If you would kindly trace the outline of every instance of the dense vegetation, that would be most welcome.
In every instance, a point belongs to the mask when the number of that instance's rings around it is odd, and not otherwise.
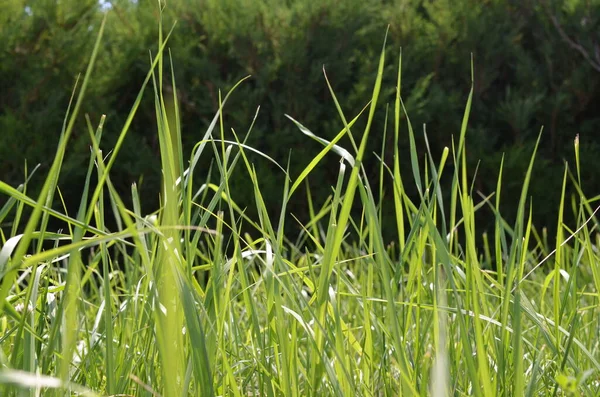
[[[556,133],[550,144],[523,124],[512,137],[492,133],[503,124],[497,110],[486,110],[487,96],[501,95],[493,88],[481,89],[483,64],[476,52],[462,79],[444,75],[453,63],[444,54],[434,74],[405,82],[434,41],[417,53],[399,50],[397,41],[416,20],[432,37],[448,18],[526,8],[501,2],[465,2],[455,8],[444,2],[362,4],[354,1],[263,3],[237,1],[207,2],[195,17],[189,4],[175,1],[165,10],[124,0],[99,9],[96,3],[70,2],[11,3],[14,13],[1,15],[8,50],[38,57],[36,62],[18,63],[17,56],[0,65],[7,71],[8,95],[3,96],[3,130],[14,139],[1,148],[15,163],[0,183],[0,395],[217,396],[426,396],[474,395],[479,396],[597,396],[600,392],[600,241],[597,197],[588,198],[584,153],[594,154],[594,146],[583,140],[591,116],[571,119],[583,138]],[[557,59],[581,71],[596,68],[593,40],[578,43],[580,58]],[[87,66],[72,95],[54,86],[55,78],[68,80],[70,62],[85,62]],[[512,106],[518,120],[530,109],[530,124],[548,110],[521,96]],[[557,196],[550,220],[554,233],[534,228],[534,214]],[[530,8],[554,30],[563,31],[548,1]],[[318,51],[320,40],[304,48],[310,28],[340,36]],[[225,59],[229,70],[216,70],[213,83],[200,75],[194,92],[194,75]],[[38,155],[43,166],[18,178],[18,162]],[[320,61],[285,57],[294,41]],[[409,25],[390,25],[382,48],[381,11]],[[497,145],[510,151],[497,165],[487,150]],[[137,60],[137,52],[155,34],[146,62]],[[258,77],[239,81],[232,77],[247,67]],[[559,15],[591,11],[575,2]],[[298,72],[315,66],[321,75],[313,81]],[[553,151],[574,161],[554,166]],[[213,37],[188,35],[189,29],[211,30]],[[178,63],[176,51],[201,54]],[[9,15],[21,15],[25,28],[19,31]],[[429,116],[426,134],[414,127]],[[497,27],[489,22],[478,34],[482,37]],[[595,81],[591,72],[582,88],[590,89]],[[185,22],[170,30],[174,15]],[[147,33],[127,37],[125,29]],[[481,162],[471,160],[473,153],[485,155]],[[50,77],[35,81],[35,70]],[[19,84],[31,89],[17,96]],[[546,107],[547,95],[536,99]]]
[[[475,79],[473,108],[467,145],[475,190],[487,196],[495,189],[495,177],[503,154],[506,175],[521,175],[527,167],[529,157],[541,128],[545,127],[530,192],[539,199],[534,210],[535,225],[553,228],[564,159],[574,161],[569,146],[577,133],[582,141],[582,184],[593,191],[600,187],[597,170],[600,166],[600,28],[599,1],[419,0],[366,1],[362,0],[291,1],[267,0],[172,0],[165,11],[165,27],[178,21],[168,47],[173,58],[181,110],[183,150],[187,156],[218,108],[219,91],[227,91],[242,78],[251,75],[231,100],[226,118],[232,129],[243,130],[261,107],[248,144],[268,154],[280,164],[287,164],[291,149],[290,171],[296,174],[319,148],[317,143],[307,140],[284,114],[288,114],[328,140],[341,129],[324,80],[323,67],[343,101],[343,109],[355,115],[364,105],[377,64],[375,55],[386,26],[390,26],[388,54],[396,54],[401,45],[405,59],[403,96],[414,126],[417,143],[422,148],[425,123],[433,154],[440,155],[460,126],[461,108],[469,87],[470,61],[473,53]],[[83,113],[94,119],[107,114],[106,143],[112,145],[149,66],[148,49],[156,49],[158,8],[155,1],[115,0],[100,6],[97,0],[31,1],[9,0],[0,17],[0,166],[4,180],[17,185],[24,177],[26,158],[29,170],[39,163],[47,171],[75,79],[83,69],[104,13],[109,12],[98,68],[102,71],[91,82],[61,175],[63,196],[69,210],[77,205],[84,176],[88,144]],[[156,122],[151,97],[145,97],[129,132],[113,176],[116,188],[123,193],[136,180],[142,192],[156,192],[160,182]],[[256,162],[257,171],[271,175],[261,180],[268,210],[275,215],[280,204],[276,194],[285,176],[268,162]],[[370,137],[367,151],[380,153],[383,143],[387,149],[382,157],[389,162],[392,157],[392,136],[382,134],[386,113],[381,110],[373,120],[377,133]],[[316,201],[324,200],[336,178],[336,159],[325,159],[319,169],[323,183],[310,186]],[[516,198],[520,190],[519,179],[508,177],[503,188],[507,197]],[[252,188],[248,181],[234,174],[231,191],[242,194]],[[381,101],[392,102],[394,94],[393,79],[387,73]],[[299,198],[291,203],[295,215],[306,221],[309,208]],[[488,231],[493,223],[493,213],[484,208],[477,213]],[[516,200],[505,200],[502,212],[511,220],[516,213]],[[370,155],[365,164],[369,175],[377,175],[380,161]],[[383,227],[390,239],[395,239],[393,224],[385,221]],[[405,134],[398,139],[402,149],[409,148]],[[212,158],[202,158],[202,167],[207,170]],[[157,202],[146,202],[146,211],[156,208]],[[401,165],[407,167],[410,161],[403,155]],[[242,199],[241,206],[254,207]],[[574,220],[570,209],[566,219]],[[300,232],[293,224],[291,233]]]

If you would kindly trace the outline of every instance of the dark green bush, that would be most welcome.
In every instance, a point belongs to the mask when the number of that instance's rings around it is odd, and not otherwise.
[[[581,138],[583,185],[589,192],[600,187],[596,170],[600,165],[600,116],[599,1],[572,0],[568,2],[491,0],[432,1],[392,0],[384,1],[342,0],[315,1],[243,0],[170,1],[163,24],[166,32],[177,21],[170,43],[181,108],[185,147],[188,153],[205,130],[218,107],[219,90],[225,92],[240,79],[251,74],[226,105],[226,125],[243,137],[259,105],[260,113],[248,143],[285,165],[291,152],[290,171],[295,176],[321,147],[301,134],[283,114],[289,114],[321,137],[332,138],[342,127],[322,74],[323,66],[348,118],[355,116],[368,100],[386,27],[390,26],[388,49],[393,60],[403,47],[403,98],[418,138],[425,123],[434,157],[457,136],[470,83],[470,61],[473,53],[475,93],[467,140],[470,159],[481,159],[474,187],[486,195],[494,191],[501,157],[505,152],[504,214],[513,215],[523,174],[541,126],[545,126],[531,192],[535,200],[535,224],[553,227],[565,158],[572,162],[572,141],[577,133]],[[0,18],[0,166],[4,179],[15,185],[23,180],[24,162],[48,166],[59,137],[63,119],[77,74],[84,70],[102,16],[109,14],[102,50],[84,108],[95,124],[102,113],[108,115],[102,147],[111,148],[149,67],[149,50],[155,53],[159,14],[155,1],[116,0],[102,6],[96,1],[9,1]],[[143,175],[142,190],[155,196],[160,182],[157,140],[152,97],[148,91],[111,177],[126,196],[130,185]],[[76,206],[89,145],[83,115],[75,132],[60,184],[68,206]],[[338,159],[330,154],[319,168],[319,176],[311,179],[311,190],[317,204],[323,202],[336,175]],[[283,174],[261,158],[253,158],[259,170],[271,169],[272,178],[260,180],[268,206],[278,213]],[[245,201],[251,183],[243,173],[233,177],[234,198],[252,211],[253,203]],[[381,152],[385,116],[378,113],[369,151]],[[304,220],[307,212],[302,199],[291,203],[290,210]],[[384,86],[393,86],[395,65],[390,65]],[[390,161],[393,141],[388,133],[384,158]],[[380,167],[375,156],[369,156],[367,173]],[[391,89],[382,96],[391,102],[394,93]],[[205,158],[201,166],[208,170],[211,159]],[[416,142],[424,154],[423,139]],[[409,143],[401,141],[404,154]]]

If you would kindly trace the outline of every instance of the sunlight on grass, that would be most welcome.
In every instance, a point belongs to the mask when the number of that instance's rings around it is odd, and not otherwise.
[[[101,149],[105,116],[95,122],[86,118],[91,152],[77,215],[50,206],[60,195],[60,169],[97,56],[102,28],[81,85],[67,113],[58,148],[37,200],[28,196],[28,179],[16,189],[0,181],[0,191],[6,200],[0,211],[0,219],[10,232],[2,234],[0,302],[0,395],[245,396],[361,396],[472,395],[479,396],[598,395],[600,391],[600,257],[596,197],[587,199],[580,184],[579,139],[575,139],[575,169],[565,165],[564,181],[562,195],[555,246],[550,248],[531,223],[532,201],[528,193],[536,151],[524,176],[516,223],[510,226],[499,212],[503,173],[500,165],[496,192],[485,197],[473,191],[472,172],[467,169],[467,128],[474,90],[468,94],[459,138],[436,159],[423,132],[426,146],[420,149],[400,92],[402,55],[392,61],[397,65],[395,101],[389,116],[394,143],[392,164],[381,162],[379,178],[369,180],[363,167],[369,135],[388,132],[371,130],[374,114],[386,110],[379,97],[390,52],[383,44],[371,95],[360,114],[347,115],[326,73],[324,78],[339,116],[340,132],[329,142],[288,116],[302,133],[324,145],[299,175],[290,175],[282,164],[275,172],[285,172],[286,182],[281,191],[281,212],[275,216],[265,207],[260,181],[254,162],[274,160],[244,143],[255,122],[242,134],[229,130],[223,117],[231,91],[219,99],[219,110],[187,160],[184,155],[175,81],[172,77],[173,96],[163,93],[163,79],[175,65],[165,53],[169,37],[160,25],[159,50],[151,55],[149,71],[114,147]],[[151,214],[141,213],[143,199],[134,183],[129,193],[116,191],[109,175],[143,97],[153,94],[161,161],[160,209]],[[321,204],[312,200],[309,186],[319,180],[315,168],[325,156],[340,156],[337,182],[329,199]],[[231,194],[230,179],[234,172],[251,180],[258,219],[250,219]],[[305,193],[312,219],[304,225],[292,215],[289,199]],[[383,205],[393,208],[397,238],[392,243],[381,234]],[[493,233],[478,231],[475,215],[483,206],[496,214]],[[283,233],[288,222],[299,223],[301,234],[293,239]],[[578,225],[563,224],[563,214],[571,207],[576,211]],[[213,156],[212,170],[197,169],[199,157]],[[398,144],[406,129],[410,153],[400,153]],[[63,230],[48,231],[50,218],[63,222]],[[412,170],[400,169],[400,156],[410,156]],[[418,196],[408,196],[405,187],[414,183]],[[450,192],[442,192],[442,179],[452,182]],[[365,118],[365,129],[357,134],[355,124]],[[578,193],[574,198],[566,195],[567,184]],[[343,148],[341,138],[348,138],[353,148]],[[387,203],[382,199],[385,190],[394,199]]]

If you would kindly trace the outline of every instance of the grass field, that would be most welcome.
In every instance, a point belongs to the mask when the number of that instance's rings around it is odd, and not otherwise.
[[[535,156],[534,152],[519,198],[502,198],[502,166],[499,170],[497,190],[485,198],[473,192],[466,167],[465,144],[472,94],[466,99],[464,118],[453,145],[435,159],[426,147],[417,149],[412,128],[401,99],[401,56],[390,61],[382,51],[372,96],[361,115],[346,115],[327,81],[339,116],[340,132],[331,143],[317,137],[298,121],[299,132],[320,141],[324,146],[300,175],[290,175],[281,191],[281,213],[273,219],[263,204],[259,181],[270,176],[254,173],[253,162],[273,160],[243,144],[250,131],[235,134],[240,140],[226,142],[222,115],[235,88],[221,99],[221,108],[189,159],[183,157],[177,102],[162,93],[163,65],[172,66],[165,50],[168,36],[161,36],[159,50],[115,146],[100,151],[104,120],[87,120],[91,151],[84,193],[76,215],[49,206],[60,193],[59,173],[80,108],[99,48],[101,33],[68,112],[55,157],[37,199],[29,196],[27,183],[15,188],[0,182],[4,204],[0,209],[0,223],[15,220],[4,229],[0,254],[0,396],[102,395],[117,396],[427,396],[535,396],[600,396],[600,265],[597,198],[587,199],[579,185],[578,139],[574,141],[575,166],[565,168],[561,206],[556,210],[557,233],[554,246],[532,226],[528,185]],[[164,187],[159,194],[161,206],[154,214],[143,214],[136,185],[128,192],[116,192],[109,174],[143,96],[154,94]],[[340,156],[339,177],[328,202],[316,203],[306,194],[311,217],[298,238],[290,239],[283,232],[285,224],[297,222],[287,204],[291,196],[310,192],[311,172],[324,156]],[[395,153],[392,164],[382,164],[380,178],[368,181],[361,165],[369,135],[384,133],[410,140],[410,153]],[[378,99],[385,64],[397,64],[397,95],[388,108],[389,131],[370,131],[374,113],[387,111]],[[249,219],[228,192],[231,173],[242,173],[253,182],[258,219]],[[392,244],[382,238],[381,225],[382,190],[392,192],[398,239]],[[481,237],[473,214],[484,205],[496,213],[494,232]],[[502,199],[520,200],[516,223],[509,225],[498,211]],[[195,167],[201,155],[216,156],[210,183],[196,183],[207,171]],[[68,225],[61,231],[48,230],[49,219],[58,219]],[[563,224],[564,211],[576,212],[577,226]],[[398,156],[411,156],[412,169],[400,169]],[[408,197],[403,186],[416,185],[420,197]],[[442,194],[439,180],[452,181],[451,191]],[[367,119],[365,130],[352,129],[357,119]],[[565,197],[566,185],[575,187],[577,197]],[[336,144],[343,136],[352,146],[345,149]],[[416,152],[427,154],[424,164]]]

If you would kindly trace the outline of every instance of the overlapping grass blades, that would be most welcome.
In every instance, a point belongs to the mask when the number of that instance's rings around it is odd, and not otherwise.
[[[385,43],[379,56],[372,96],[354,118],[348,117],[334,89],[336,76],[324,76],[340,121],[340,131],[332,140],[324,139],[299,122],[290,118],[304,135],[324,145],[299,175],[289,175],[289,166],[276,168],[285,174],[280,210],[275,215],[265,207],[261,180],[270,176],[257,173],[254,162],[274,160],[246,145],[256,117],[243,138],[227,127],[222,111],[236,84],[219,103],[219,109],[189,158],[185,160],[175,78],[171,77],[172,97],[163,90],[165,75],[175,67],[164,55],[168,37],[163,37],[161,24],[158,51],[151,56],[149,73],[113,148],[102,150],[104,116],[96,126],[87,118],[91,155],[77,215],[51,208],[61,164],[99,48],[98,40],[73,111],[69,112],[55,159],[37,201],[28,197],[27,181],[17,189],[0,182],[0,192],[9,199],[0,210],[0,220],[14,216],[9,236],[3,236],[0,257],[2,316],[0,320],[0,395],[97,395],[169,396],[256,395],[277,396],[556,395],[597,395],[600,390],[599,330],[600,275],[595,198],[587,199],[581,186],[578,139],[575,143],[575,173],[566,166],[561,193],[556,244],[552,251],[531,223],[534,207],[528,193],[537,145],[525,175],[516,220],[510,227],[500,213],[503,171],[501,164],[496,192],[473,192],[473,175],[467,166],[468,123],[474,91],[469,93],[457,142],[440,153],[433,153],[424,129],[425,148],[420,148],[400,91],[402,56],[398,57],[393,116],[393,148],[381,147],[378,181],[369,180],[362,163],[370,156],[367,146],[376,112],[384,111],[380,95],[388,50]],[[110,172],[146,91],[153,93],[163,181],[159,209],[144,215],[137,185],[131,187],[131,209],[111,182]],[[326,202],[316,202],[309,193],[321,159],[334,155],[340,156],[338,177]],[[232,196],[230,185],[232,173],[244,174],[253,185],[247,196],[254,202],[259,219],[251,219]],[[483,234],[483,249],[477,242],[480,235],[476,215],[480,209],[490,209],[495,217],[494,230]],[[311,220],[298,219],[289,204],[293,195],[306,194]],[[569,182],[578,194],[573,201],[578,223],[573,228],[564,223]],[[396,234],[391,242],[381,228],[384,208],[393,212]],[[48,232],[49,218],[63,221],[66,231]],[[299,226],[300,236],[292,238],[284,233],[292,218]],[[367,118],[360,139],[352,133],[359,118]],[[200,156],[213,156],[211,169],[199,169]],[[410,170],[401,169],[401,155],[410,157]],[[400,140],[409,139],[409,153],[399,151]],[[25,226],[20,225],[26,207],[33,208]],[[407,185],[415,184],[417,196],[408,196]],[[392,164],[386,163],[385,153],[393,153]],[[393,200],[383,199],[386,189]],[[343,148],[344,137],[352,148]]]

